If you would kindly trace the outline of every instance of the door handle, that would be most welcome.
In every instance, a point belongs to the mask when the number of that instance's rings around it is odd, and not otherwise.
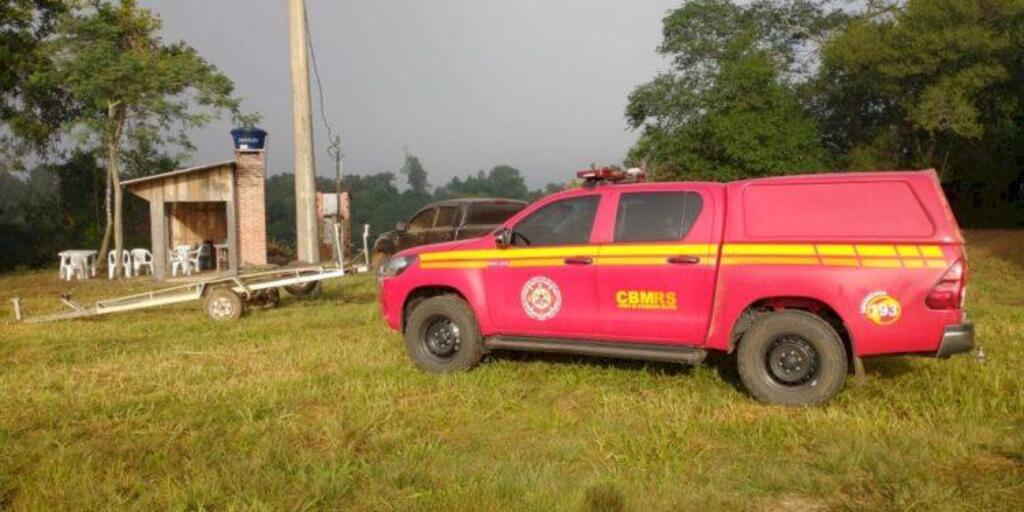
[[[689,265],[696,264],[700,263],[700,258],[696,256],[688,255],[680,255],[676,256],[672,256],[667,258],[667,262],[671,264],[684,265]]]
[[[589,257],[568,257],[564,259],[565,264],[576,265],[589,265],[593,263],[593,258]]]

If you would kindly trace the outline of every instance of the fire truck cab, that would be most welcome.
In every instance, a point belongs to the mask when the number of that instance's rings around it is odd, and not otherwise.
[[[944,357],[973,348],[973,327],[963,309],[968,272],[964,241],[934,171],[824,174],[747,180],[725,184],[708,182],[644,183],[642,174],[610,170],[581,171],[584,186],[544,198],[511,218],[487,237],[415,248],[396,254],[381,271],[380,305],[388,326],[404,333],[411,360],[424,371],[445,372],[470,368],[491,350],[526,350],[699,364],[710,351],[735,354],[741,379],[751,395],[762,401],[793,405],[823,404],[841,390],[856,357],[916,354]]]

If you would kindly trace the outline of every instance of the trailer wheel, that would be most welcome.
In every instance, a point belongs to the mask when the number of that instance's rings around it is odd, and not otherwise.
[[[269,309],[278,306],[280,301],[280,294],[278,288],[270,288],[253,293],[246,302],[247,307],[254,307],[262,309]]]
[[[204,305],[204,309],[208,317],[215,321],[227,321],[238,320],[242,315],[244,308],[244,304],[240,296],[230,289],[225,287],[212,289],[207,295]]]
[[[842,341],[834,329],[822,319],[805,311],[789,310],[760,317],[741,339],[737,352],[737,366],[742,382],[753,397],[763,402],[798,406],[821,405],[833,398],[844,386],[848,368],[846,351]]]
[[[319,280],[311,282],[285,286],[284,289],[293,296],[300,298],[314,297],[318,295],[321,289]]]

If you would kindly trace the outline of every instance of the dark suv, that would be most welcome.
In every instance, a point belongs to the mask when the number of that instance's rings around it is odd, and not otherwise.
[[[373,245],[372,260],[374,268],[379,268],[380,264],[393,254],[411,247],[474,238],[490,233],[506,220],[526,207],[527,202],[516,200],[488,198],[467,198],[440,201],[428,205],[419,211],[406,222],[399,222],[394,230],[381,234]]]

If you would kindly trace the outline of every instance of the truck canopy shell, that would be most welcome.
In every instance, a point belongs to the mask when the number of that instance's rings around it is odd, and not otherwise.
[[[934,170],[806,175],[739,181],[726,185],[729,212],[724,237],[726,242],[799,242],[818,241],[891,242],[899,241],[962,244],[963,239]]]

